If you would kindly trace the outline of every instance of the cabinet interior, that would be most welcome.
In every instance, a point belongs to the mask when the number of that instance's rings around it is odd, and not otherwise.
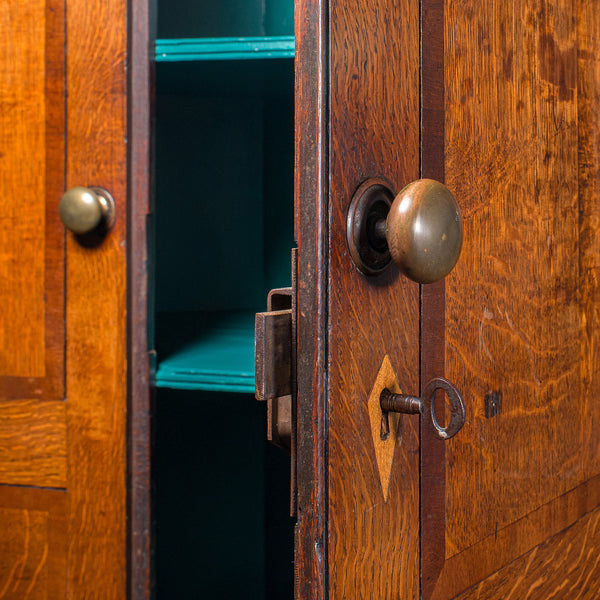
[[[149,336],[157,359],[152,371],[156,398],[155,421],[154,498],[156,525],[157,597],[258,598],[292,597],[293,523],[289,515],[289,457],[265,440],[265,406],[254,399],[254,312],[264,310],[269,289],[290,286],[290,251],[293,246],[294,99],[293,8],[292,0],[164,1],[158,3],[154,140],[153,287],[150,310],[154,317]]]

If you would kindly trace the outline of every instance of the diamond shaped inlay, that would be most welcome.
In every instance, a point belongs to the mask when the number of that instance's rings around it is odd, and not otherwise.
[[[382,414],[379,401],[380,392],[386,387],[394,393],[402,393],[388,356],[386,355],[379,370],[375,383],[368,400],[368,408],[372,435],[383,496],[387,500],[395,445],[398,435],[398,426],[400,415],[396,413],[389,413],[390,435],[385,441],[381,439],[381,420]]]

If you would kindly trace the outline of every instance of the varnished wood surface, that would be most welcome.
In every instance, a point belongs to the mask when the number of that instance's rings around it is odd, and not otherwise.
[[[28,485],[55,488],[66,488],[67,474],[66,447],[67,443],[66,428],[66,407],[64,401],[23,401],[0,402],[0,484]]]
[[[387,501],[382,492],[366,403],[386,353],[403,390],[409,393],[419,390],[419,309],[418,286],[399,276],[394,267],[377,279],[364,277],[353,266],[346,245],[346,214],[354,191],[366,178],[378,176],[388,179],[395,191],[419,176],[419,6],[414,2],[350,0],[330,2],[330,148],[330,251],[329,280],[328,483],[329,597],[333,599],[386,598],[419,598],[419,463],[418,418],[404,420],[396,445]]]
[[[66,524],[66,493],[62,491],[27,488],[17,488],[0,485],[0,557],[0,599],[10,600],[66,598],[66,541],[64,535]]]
[[[91,247],[82,246],[72,235],[67,235],[67,397],[69,505],[68,548],[68,582],[69,598],[91,598],[101,592],[104,598],[126,598],[126,406],[126,244],[127,156],[126,137],[127,99],[126,93],[127,7],[125,0],[91,2],[68,2],[67,40],[68,133],[67,187],[82,185],[99,185],[110,191],[116,201],[116,225],[99,246]]]
[[[421,151],[420,155],[421,177],[433,179],[443,183],[445,179],[445,128],[444,17],[444,0],[422,0],[421,5],[421,37],[420,42],[421,64]],[[426,600],[430,597],[444,562],[445,536],[445,524],[446,443],[435,436],[429,427],[424,427],[422,422],[420,431],[421,455],[421,596]],[[420,311],[421,320],[420,335],[421,392],[432,378],[445,376],[445,280],[433,284],[421,286]]]
[[[600,594],[600,509],[596,509],[584,517],[570,528],[558,534],[458,597],[457,600],[504,600],[511,598],[522,600],[547,600],[551,598],[574,600],[596,600]]]
[[[459,200],[465,219],[465,242],[461,259],[446,283],[446,375],[464,393],[468,420],[459,435],[446,444],[445,563],[433,597],[450,598],[530,550],[529,563],[503,571],[503,584],[495,596],[496,575],[467,597],[571,597],[540,554],[534,548],[600,503],[600,491],[594,483],[599,467],[597,424],[600,415],[595,381],[599,370],[597,346],[598,183],[598,30],[598,12],[583,2],[564,1],[507,3],[493,0],[482,2],[445,3],[445,168],[447,185]],[[485,397],[493,392],[502,392],[502,413],[486,418]],[[594,568],[593,561],[577,566],[584,582]],[[584,526],[578,536],[590,533]]]
[[[459,199],[465,220],[465,242],[460,262],[447,281],[447,375],[462,390],[469,415],[462,433],[447,444],[448,466],[446,555],[451,556],[582,482],[580,463],[582,409],[579,384],[577,136],[576,107],[576,30],[571,26],[576,16],[572,2],[559,0],[544,4],[532,1],[514,5],[492,0],[447,6],[446,23],[446,182]],[[503,393],[503,413],[494,418],[485,418],[485,395],[498,389]]]
[[[594,4],[581,0],[577,2],[578,78],[578,144],[580,239],[579,258],[580,306],[579,318],[580,328],[580,363],[581,378],[580,401],[582,405],[582,466],[586,479],[600,472],[600,411],[598,399],[600,392],[600,183],[598,176],[600,165],[600,18]]]
[[[30,398],[61,399],[63,392],[64,321],[63,282],[64,236],[53,197],[61,192],[64,182],[64,4],[61,0],[33,0],[29,2],[7,2],[2,5],[2,22],[11,24],[4,28],[0,44],[2,66],[0,80],[0,212],[2,216],[0,231],[0,304],[3,308],[0,318],[0,398]]]
[[[535,510],[522,519],[518,520],[460,553],[447,560],[432,596],[434,600],[453,598],[475,582],[481,581],[490,576],[518,557],[526,554],[549,538],[570,527],[596,507],[600,493],[600,475]],[[528,573],[532,582],[546,579],[550,574],[544,571]]]
[[[296,315],[297,329],[297,389],[296,475],[297,481],[297,522],[295,530],[294,591],[295,598],[305,600],[326,599],[328,576],[326,457],[326,386],[327,378],[326,363],[328,223],[327,214],[329,165],[327,147],[328,112],[327,108],[328,16],[327,3],[320,0],[295,0],[295,174],[294,191],[295,213],[295,238],[298,246]]]

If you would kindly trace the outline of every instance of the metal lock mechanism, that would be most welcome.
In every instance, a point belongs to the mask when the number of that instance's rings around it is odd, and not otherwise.
[[[295,517],[296,509],[296,328],[296,274],[297,252],[295,248],[292,252],[292,287],[270,290],[267,300],[267,312],[255,314],[255,376],[256,400],[267,402],[267,439],[291,454],[290,485],[290,514]]]
[[[292,344],[292,304],[293,288],[272,289],[268,295],[267,312],[255,314],[255,366],[256,400],[268,402],[267,436],[270,441],[287,450],[291,451],[291,408],[293,369]]]

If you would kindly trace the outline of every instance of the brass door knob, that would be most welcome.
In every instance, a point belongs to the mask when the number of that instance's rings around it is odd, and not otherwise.
[[[361,272],[368,275],[378,274],[384,270],[392,260],[407,277],[421,284],[432,283],[443,278],[453,269],[460,255],[463,238],[463,225],[459,207],[451,192],[442,184],[429,178],[413,182],[400,191],[392,202],[393,195],[386,181],[371,178],[361,185],[355,194],[349,209],[347,228],[348,243],[352,259]]]
[[[115,203],[109,192],[100,187],[74,187],[66,192],[61,199],[59,207],[59,215],[65,227],[76,234],[85,234],[97,229],[110,229],[114,223],[115,217]]]

